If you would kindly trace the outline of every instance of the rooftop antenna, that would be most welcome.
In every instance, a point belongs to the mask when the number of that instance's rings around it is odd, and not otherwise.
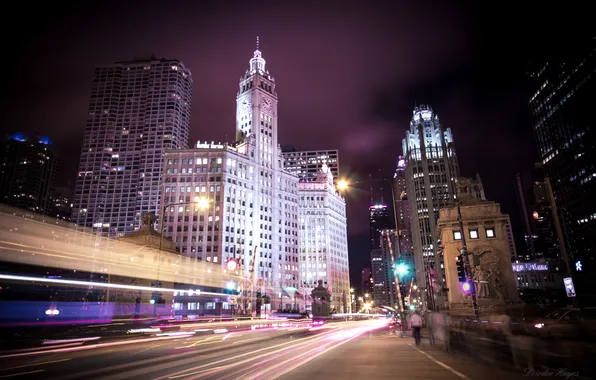
[[[381,185],[380,190],[381,200],[381,204],[384,204],[383,193],[383,183],[381,169],[379,169],[379,177]]]
[[[257,36],[256,41],[256,50],[259,50],[259,36]]]
[[[372,175],[370,174],[369,173],[369,178],[370,192],[371,202],[371,206],[374,206],[373,193],[372,179]]]

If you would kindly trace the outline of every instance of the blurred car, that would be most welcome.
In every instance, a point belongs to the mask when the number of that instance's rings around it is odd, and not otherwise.
[[[596,307],[589,307],[585,308],[565,308],[554,311],[534,323],[535,332],[538,336],[547,338],[570,339],[579,339],[577,338],[588,339],[593,338],[596,334]]]

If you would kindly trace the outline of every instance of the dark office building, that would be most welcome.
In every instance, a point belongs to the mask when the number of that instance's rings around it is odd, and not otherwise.
[[[4,140],[0,152],[0,202],[17,207],[27,209],[41,213],[47,213],[51,208],[51,198],[55,181],[57,166],[57,160],[51,149],[51,142],[48,137],[35,135],[28,136],[21,133],[15,133]]]
[[[388,205],[371,205],[369,209],[370,215],[369,222],[370,220],[370,248],[371,250],[380,248],[380,235],[381,231],[387,229],[391,229],[392,225],[388,210]]]
[[[596,172],[596,114],[593,109],[596,96],[596,40],[594,35],[584,37],[579,34],[564,42],[552,41],[542,58],[531,63],[529,74],[531,89],[530,107],[534,132],[545,174],[550,179],[554,196],[561,220],[565,246],[571,257],[571,269],[576,275],[575,284],[578,297],[594,295],[596,288],[590,285],[590,278],[596,274],[596,214]]]
[[[515,259],[522,261],[547,259],[552,262],[551,268],[562,267],[560,262],[562,258],[559,245],[550,202],[547,185],[544,181],[544,174],[539,163],[532,172],[530,178],[523,178],[518,172],[517,179],[517,186],[518,203],[524,228],[525,250],[519,253]]]

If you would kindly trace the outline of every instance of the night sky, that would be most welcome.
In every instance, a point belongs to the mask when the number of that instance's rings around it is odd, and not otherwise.
[[[439,115],[444,126],[452,129],[463,176],[481,174],[488,199],[498,201],[519,228],[513,181],[517,171],[527,171],[538,158],[527,113],[527,90],[523,83],[524,63],[537,46],[543,46],[562,29],[552,14],[562,15],[562,10],[536,12],[537,7],[524,9],[501,2],[465,6],[460,2],[438,2],[384,3],[302,2],[296,7],[263,1],[228,2],[225,7],[212,2],[144,1],[60,3],[20,4],[10,13],[11,23],[3,23],[2,28],[5,73],[12,73],[3,79],[1,123],[4,132],[39,131],[50,136],[62,158],[58,184],[74,186],[94,67],[153,53],[159,57],[178,58],[192,71],[194,83],[191,125],[191,145],[197,140],[222,141],[235,133],[235,97],[239,78],[247,70],[258,34],[268,71],[276,78],[279,101],[279,142],[307,149],[340,149],[341,174],[354,180],[383,176],[392,177],[396,158],[401,152],[401,142],[415,104],[430,104]],[[360,267],[369,263],[367,209],[371,199],[367,184],[348,195],[348,227],[352,283],[359,284]],[[390,194],[386,188],[384,201],[389,202]],[[582,24],[574,14],[574,24]]]

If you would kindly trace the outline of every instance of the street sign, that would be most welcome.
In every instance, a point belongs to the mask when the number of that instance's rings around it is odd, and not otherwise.
[[[572,278],[570,277],[568,277],[563,279],[566,292],[568,297],[574,297],[577,295],[576,294]]]

